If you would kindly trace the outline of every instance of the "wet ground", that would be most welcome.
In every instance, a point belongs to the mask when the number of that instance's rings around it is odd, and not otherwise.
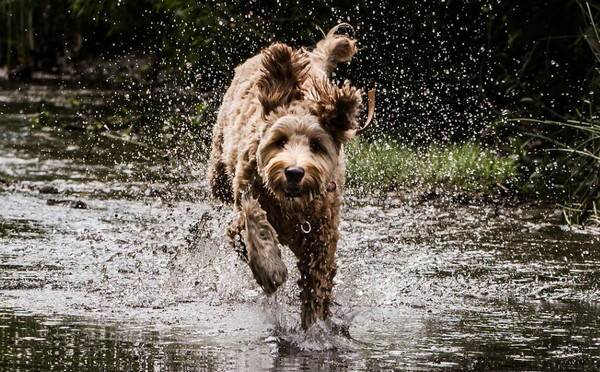
[[[0,89],[0,367],[5,370],[291,370],[405,370],[459,369],[600,370],[600,235],[595,231],[570,229],[555,222],[552,209],[527,205],[507,207],[450,204],[439,200],[424,202],[349,196],[344,209],[333,320],[304,333],[298,330],[299,320],[295,265],[290,252],[284,251],[291,277],[275,298],[267,299],[253,282],[250,271],[225,244],[224,229],[233,212],[207,198],[202,164],[169,163],[149,153],[147,149],[118,139],[31,125],[40,103],[57,107],[68,106],[73,97],[88,105],[99,104],[98,92],[39,87]]]

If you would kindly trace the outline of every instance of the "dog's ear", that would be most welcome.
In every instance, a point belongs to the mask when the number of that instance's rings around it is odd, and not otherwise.
[[[316,101],[311,112],[318,117],[321,125],[330,132],[336,141],[340,143],[345,143],[352,139],[358,127],[357,118],[362,102],[362,94],[361,90],[351,86],[348,81],[341,87],[334,86],[326,79],[314,81],[313,97]]]
[[[303,93],[300,87],[306,78],[309,60],[303,56],[301,51],[295,51],[290,47],[281,43],[276,43],[262,51],[262,64],[261,75],[258,80],[257,85],[259,92],[258,98],[263,108],[263,115],[266,116],[276,108],[288,104],[294,100],[303,98]]]

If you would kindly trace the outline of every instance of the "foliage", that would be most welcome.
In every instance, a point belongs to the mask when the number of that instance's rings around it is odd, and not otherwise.
[[[517,175],[516,159],[509,156],[502,156],[493,151],[484,149],[476,144],[451,145],[443,147],[438,145],[432,145],[423,149],[408,148],[392,141],[385,141],[370,143],[359,141],[353,143],[347,148],[348,168],[348,184],[355,187],[363,187],[369,191],[382,190],[389,190],[399,188],[419,188],[423,189],[442,188],[450,191],[489,192],[497,189],[499,185],[509,184]]]
[[[527,120],[527,121],[544,124],[562,129],[553,133],[556,138],[563,130],[572,131],[578,134],[569,144],[553,138],[538,134],[534,137],[542,138],[555,146],[547,151],[556,151],[564,154],[555,158],[557,162],[556,168],[562,172],[557,178],[559,183],[563,185],[569,197],[569,203],[563,206],[565,220],[570,224],[582,224],[589,218],[596,222],[600,222],[599,210],[600,206],[600,122],[596,121],[570,120],[566,122]],[[573,138],[572,133],[568,137]]]
[[[589,219],[600,223],[600,111],[595,93],[600,91],[600,34],[594,16],[594,10],[600,10],[586,3],[585,8],[588,14],[590,26],[585,36],[597,63],[585,87],[589,90],[582,100],[584,106],[573,114],[574,118],[557,121],[533,119],[520,119],[524,122],[532,123],[538,126],[543,123],[543,128],[537,128],[533,136],[546,142],[550,148],[545,149],[556,154],[545,161],[542,167],[548,167],[548,163],[553,164],[552,177],[568,195],[567,202],[563,207],[565,220],[570,224],[583,224]]]
[[[153,12],[153,0],[126,1],[120,0],[0,0],[0,65],[21,69],[26,68],[42,70],[53,70],[70,67],[85,58],[98,58],[119,51],[135,48],[145,49],[149,45],[155,45],[160,41],[158,28],[161,24],[160,13]]]
[[[370,86],[376,81],[379,88],[378,113],[380,129],[394,134],[406,142],[442,142],[478,138],[484,134],[495,136],[488,128],[501,110],[543,109],[544,113],[568,112],[581,94],[581,82],[586,80],[590,73],[589,52],[581,35],[583,15],[577,2],[560,0],[510,1],[429,1],[413,0],[391,1],[320,1],[314,0],[281,2],[276,0],[250,1],[141,0],[137,1],[111,0],[0,0],[0,34],[0,65],[18,66],[22,65],[48,69],[74,64],[86,58],[110,57],[116,54],[133,52],[153,59],[147,78],[156,79],[158,69],[171,69],[171,75],[178,75],[202,91],[222,90],[231,76],[232,67],[275,39],[295,45],[310,45],[321,37],[320,27],[326,29],[341,21],[347,21],[354,25],[361,43],[360,64],[353,64],[341,70],[338,77],[349,77],[359,86]]]
[[[549,0],[545,1],[513,2],[499,2],[491,16],[488,25],[488,46],[490,50],[490,70],[495,78],[497,89],[487,90],[488,94],[501,107],[511,108],[522,115],[540,117],[553,120],[562,119],[575,114],[575,108],[579,107],[582,96],[586,96],[595,83],[591,78],[594,70],[593,56],[588,45],[586,36],[592,31],[586,26],[587,13],[585,1],[571,0]],[[600,4],[592,5],[596,12],[600,9]]]

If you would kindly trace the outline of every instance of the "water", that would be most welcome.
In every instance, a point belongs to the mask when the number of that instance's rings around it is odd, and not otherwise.
[[[224,229],[233,211],[208,199],[202,164],[168,164],[144,147],[98,135],[31,126],[32,113],[39,109],[39,101],[64,108],[74,95],[86,105],[102,104],[101,93],[75,90],[56,91],[50,86],[32,86],[16,94],[13,89],[1,89],[0,146],[0,370],[100,370],[303,370],[472,369],[585,370],[600,368],[600,241],[598,232],[569,229],[556,223],[552,208],[533,206],[478,206],[389,197],[384,200],[349,194],[344,209],[332,321],[304,333],[300,331],[295,266],[291,253],[283,251],[291,276],[275,298],[266,299],[254,283],[249,270],[225,244]]]

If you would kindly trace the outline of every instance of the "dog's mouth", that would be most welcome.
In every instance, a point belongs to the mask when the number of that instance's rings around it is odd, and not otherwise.
[[[291,185],[286,188],[284,193],[286,198],[292,198],[301,197],[303,194],[303,192],[300,187],[299,187],[295,185]]]

